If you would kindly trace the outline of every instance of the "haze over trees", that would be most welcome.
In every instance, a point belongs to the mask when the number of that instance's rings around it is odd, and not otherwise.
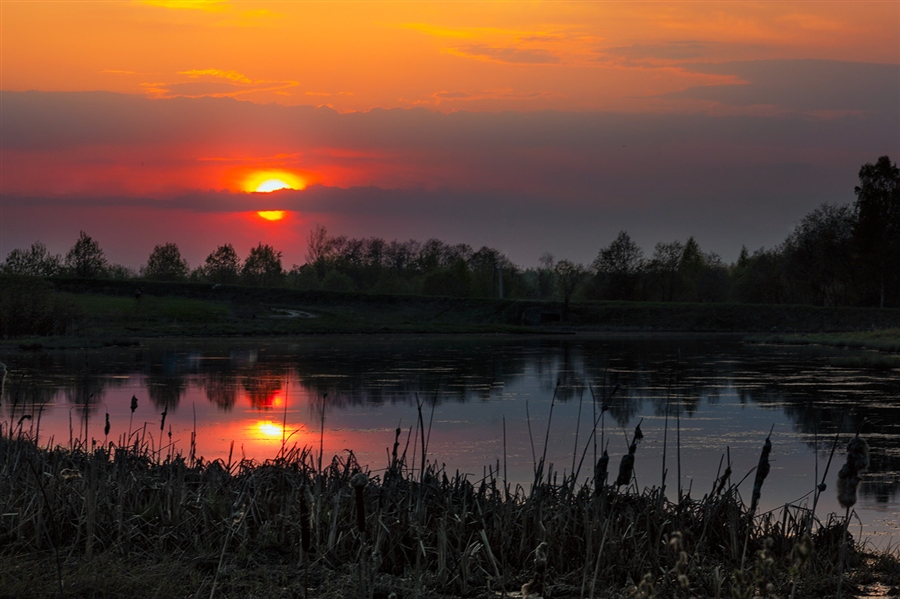
[[[316,225],[307,238],[307,262],[284,269],[281,251],[262,243],[251,249],[243,262],[232,244],[223,244],[210,253],[203,264],[191,271],[175,243],[155,246],[140,274],[148,279],[268,286],[286,285],[297,289],[391,294],[416,294],[482,298],[502,297],[561,301],[565,308],[573,300],[651,301],[656,302],[725,302],[900,307],[900,169],[884,155],[875,162],[861,166],[855,202],[843,205],[822,204],[803,217],[779,246],[751,251],[744,247],[735,263],[726,265],[717,254],[705,252],[695,238],[658,242],[649,258],[624,230],[599,251],[591,265],[585,266],[544,253],[536,267],[520,268],[499,250],[486,246],[476,250],[467,244],[449,244],[439,239],[390,241],[374,237],[361,239],[330,235],[324,227]],[[110,265],[98,243],[83,231],[64,259],[50,253],[40,240],[27,249],[13,249],[0,266],[0,273],[36,277],[135,277],[126,267]]]

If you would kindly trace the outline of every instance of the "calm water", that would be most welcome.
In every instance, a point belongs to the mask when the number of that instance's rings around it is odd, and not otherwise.
[[[325,458],[354,456],[375,471],[385,467],[396,427],[402,428],[401,449],[417,431],[419,401],[429,437],[427,458],[479,481],[490,467],[502,479],[528,486],[547,439],[547,459],[557,472],[579,470],[581,481],[590,475],[596,451],[608,444],[613,474],[638,421],[645,436],[637,451],[636,476],[640,487],[660,484],[665,465],[667,494],[675,498],[679,484],[697,498],[708,492],[729,454],[736,482],[755,467],[764,440],[772,429],[772,470],[763,488],[763,507],[773,510],[787,502],[810,502],[817,470],[822,478],[836,432],[843,432],[817,513],[842,512],[834,498],[835,481],[851,432],[861,426],[872,451],[872,467],[862,486],[853,529],[880,547],[900,540],[900,371],[865,370],[842,366],[859,351],[747,345],[732,341],[662,337],[636,339],[571,336],[563,337],[412,338],[342,337],[282,340],[220,340],[209,342],[152,342],[138,348],[44,352],[7,352],[0,357],[9,367],[0,412],[4,432],[20,429],[38,434],[42,442],[68,443],[71,437],[116,441],[137,430],[164,452],[169,443],[186,453],[195,432],[197,452],[207,458],[266,460],[275,457],[284,442],[324,449]],[[616,389],[593,438],[593,422],[604,400]],[[753,480],[752,474],[739,487],[748,504]],[[107,412],[111,423],[109,437],[103,435]],[[132,415],[131,396],[138,398]]]

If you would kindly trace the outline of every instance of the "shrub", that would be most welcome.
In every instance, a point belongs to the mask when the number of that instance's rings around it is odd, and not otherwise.
[[[28,335],[48,335],[65,333],[67,329],[80,315],[80,311],[71,297],[56,292],[50,283],[40,278],[7,275],[0,277],[0,334],[4,337],[12,337]]]

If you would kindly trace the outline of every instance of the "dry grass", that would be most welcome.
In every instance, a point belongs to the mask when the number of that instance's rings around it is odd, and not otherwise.
[[[838,580],[842,522],[819,522],[811,512],[790,505],[780,512],[753,516],[730,480],[723,480],[703,498],[670,502],[654,488],[638,494],[631,487],[595,486],[543,469],[530,489],[506,486],[492,467],[476,482],[422,462],[422,448],[417,444],[403,452],[399,437],[385,470],[369,473],[350,456],[319,467],[320,456],[310,449],[285,448],[276,459],[263,463],[208,461],[188,455],[152,451],[136,432],[126,444],[88,447],[75,442],[64,448],[38,447],[29,437],[7,433],[0,435],[0,597],[390,597],[520,597],[523,584],[539,582],[546,597],[721,597],[788,596],[795,581],[794,597],[816,597],[833,594]],[[876,570],[897,578],[897,556],[872,557],[851,541],[847,547],[845,596]],[[745,542],[749,558],[741,569]]]

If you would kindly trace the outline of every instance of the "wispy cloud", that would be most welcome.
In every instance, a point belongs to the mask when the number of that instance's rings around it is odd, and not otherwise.
[[[141,84],[148,95],[158,98],[175,97],[187,97],[196,98],[205,96],[218,97],[232,97],[261,92],[277,92],[298,86],[299,82],[293,81],[255,80],[239,72],[231,70],[208,68],[210,69],[194,69],[177,72],[189,81],[159,82],[147,82]]]
[[[468,45],[446,48],[445,52],[459,56],[494,62],[512,64],[556,64],[560,62],[560,57],[546,50],[542,49],[496,46],[481,44]]]
[[[223,10],[227,4],[224,0],[139,0],[140,4],[155,6],[169,9],[182,10],[196,10],[212,12],[217,12]]]

